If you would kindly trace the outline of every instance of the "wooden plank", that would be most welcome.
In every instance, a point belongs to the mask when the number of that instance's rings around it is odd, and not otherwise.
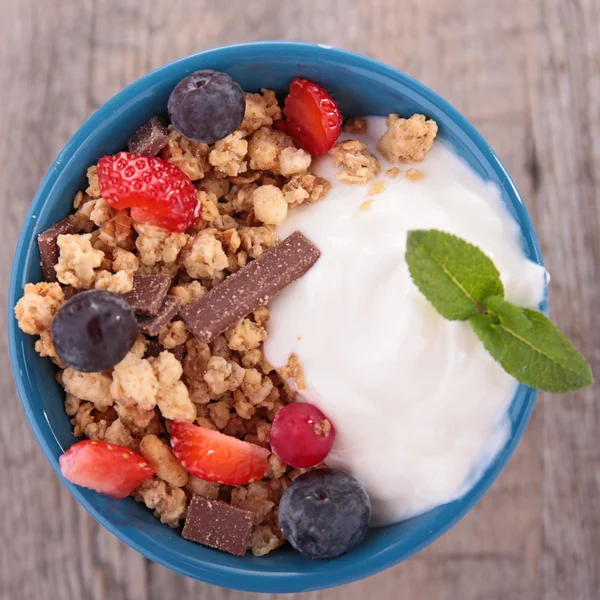
[[[3,474],[0,501],[3,523],[0,529],[0,599],[5,600],[101,600],[114,591],[116,599],[145,600],[148,596],[145,573],[146,561],[99,526],[75,502],[53,473],[33,437],[17,399],[8,360],[0,362],[0,382],[5,411],[0,422],[0,462]],[[108,96],[93,97],[97,89],[89,74],[95,51],[95,2],[62,0],[47,4],[43,2],[0,2],[0,116],[0,131],[4,140],[0,147],[0,199],[3,217],[0,221],[2,239],[13,249],[31,198],[50,163],[68,139],[95,107],[94,102],[104,102]],[[0,270],[4,282],[8,277],[12,252],[3,252],[0,258]],[[3,357],[8,355],[6,331],[3,326],[0,330],[0,346]],[[7,309],[7,287],[3,285],[1,294],[3,311]]]
[[[226,10],[217,2],[126,0],[84,1],[0,0],[0,134],[0,173],[1,233],[13,248],[30,198],[54,156],[89,113],[128,83],[149,70],[188,53],[223,44],[256,39],[298,39],[328,43],[374,56],[406,71],[435,88],[474,122],[501,156],[522,191],[540,234],[549,270],[556,274],[551,289],[553,315],[599,368],[600,361],[600,327],[593,306],[600,293],[598,223],[599,218],[600,128],[600,49],[595,41],[600,22],[600,7],[596,0],[487,0],[388,0],[356,1],[230,0]],[[543,397],[514,459],[483,501],[453,530],[420,555],[378,576],[340,588],[301,596],[315,600],[378,598],[415,597],[436,600],[457,599],[596,600],[600,586],[600,521],[597,505],[600,488],[599,410],[594,389],[562,399]],[[119,600],[254,599],[257,595],[230,592],[181,577],[147,561],[102,529],[71,499],[47,465],[26,424],[17,401],[7,361],[0,363],[0,384],[6,406],[0,424],[0,461],[5,477],[0,492],[4,523],[0,535],[5,551],[0,554],[0,598],[32,600],[110,599]],[[0,272],[6,281],[10,267],[10,253],[0,255]],[[6,331],[0,328],[0,348],[7,355]],[[6,289],[0,297],[6,309]]]
[[[556,275],[552,286],[552,311],[559,323],[575,343],[592,361],[597,376],[600,371],[600,320],[594,308],[600,291],[600,147],[598,143],[600,128],[600,48],[597,43],[597,32],[600,25],[600,6],[593,0],[577,2],[548,1],[544,2],[542,80],[539,117],[535,131],[540,164],[544,164],[540,185],[540,201],[546,209],[540,211],[538,222],[549,270]],[[598,599],[600,592],[600,514],[597,500],[600,496],[600,407],[597,386],[575,394],[546,400],[544,470],[544,599],[555,600],[570,597],[585,600]]]

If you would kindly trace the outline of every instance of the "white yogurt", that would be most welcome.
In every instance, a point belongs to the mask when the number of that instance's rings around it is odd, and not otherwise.
[[[485,351],[467,322],[450,322],[441,317],[417,290],[410,277],[404,257],[407,231],[435,228],[451,232],[479,246],[493,260],[501,274],[509,301],[535,308],[543,298],[545,269],[527,260],[521,248],[518,227],[501,202],[498,188],[485,182],[438,140],[424,162],[416,165],[426,176],[414,183],[399,175],[395,180],[385,176],[385,170],[392,166],[379,156],[383,168],[377,180],[385,181],[384,192],[369,197],[369,185],[352,185],[336,182],[330,157],[322,159],[316,170],[330,180],[334,187],[322,202],[293,209],[278,232],[282,238],[299,229],[321,249],[322,257],[311,270],[272,301],[266,356],[276,366],[284,365],[294,351],[302,363],[307,384],[302,399],[317,405],[332,420],[337,432],[334,448],[327,460],[331,466],[347,469],[366,485],[373,504],[373,525],[383,525],[405,519],[464,495],[505,442],[509,431],[506,412],[518,384]],[[385,126],[383,117],[368,118],[368,134],[362,138],[373,152]],[[360,208],[366,200],[374,200],[368,211]]]

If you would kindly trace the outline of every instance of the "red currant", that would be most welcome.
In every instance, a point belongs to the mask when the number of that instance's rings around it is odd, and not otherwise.
[[[325,415],[316,406],[306,403],[298,402],[282,407],[274,418],[270,432],[270,442],[272,451],[284,462],[295,468],[305,468],[317,465],[325,459],[331,450],[335,437],[335,429]]]

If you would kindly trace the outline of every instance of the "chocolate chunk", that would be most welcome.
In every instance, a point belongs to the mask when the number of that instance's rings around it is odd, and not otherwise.
[[[50,228],[38,235],[38,243],[41,261],[41,266],[44,280],[47,282],[56,282],[57,278],[54,266],[58,263],[59,255],[59,249],[57,243],[57,239],[59,235],[76,233],[69,219],[65,218]]]
[[[181,306],[181,301],[173,296],[166,296],[164,300],[163,304],[158,312],[155,316],[144,316],[138,315],[137,319],[140,330],[150,336],[154,337],[158,335],[159,331],[175,317]]]
[[[265,304],[276,294],[307,272],[320,256],[320,252],[316,246],[300,232],[296,231],[274,247],[270,248],[258,259],[249,263],[244,267],[227,278],[207,293],[185,307],[179,313],[186,326],[201,343],[208,343],[221,333],[236,323],[258,307]]]
[[[153,339],[149,341],[145,354],[144,358],[153,358],[158,356],[162,352],[166,349],[160,344],[158,340]],[[182,363],[185,355],[186,346],[185,343],[177,346],[167,351],[171,352]]]
[[[185,355],[186,350],[186,346],[185,343],[176,346],[172,349],[170,350],[174,355],[180,362],[183,362]]]
[[[171,278],[163,274],[157,274],[153,275],[135,275],[133,279],[133,287],[132,291],[122,296],[131,306],[136,313],[153,316],[157,315],[163,304],[166,295],[171,285]]]
[[[253,513],[230,505],[217,500],[209,500],[197,495],[194,495],[188,508],[186,521],[182,533],[183,538],[238,556],[244,556],[248,547],[252,530],[253,520]]]
[[[65,300],[66,301],[68,300],[78,293],[82,291],[81,289],[75,288],[69,285],[63,287],[63,292]]]
[[[132,136],[128,142],[128,150],[132,153],[146,155],[156,155],[163,148],[167,145],[168,139],[168,132],[162,119],[158,116],[154,116]]]
[[[157,357],[164,349],[162,345],[160,344],[158,340],[152,339],[154,340],[149,340],[145,353],[144,358],[153,358]]]

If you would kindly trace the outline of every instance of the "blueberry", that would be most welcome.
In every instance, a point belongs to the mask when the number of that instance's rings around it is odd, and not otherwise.
[[[78,293],[67,301],[57,313],[52,323],[51,336],[57,355],[65,365],[81,372],[100,372],[111,368],[123,359],[136,341],[138,326],[133,309],[124,299],[110,292],[98,290],[91,290]]]
[[[180,81],[173,90],[168,101],[168,109],[169,117],[174,128],[185,137],[196,142],[211,144],[225,137],[237,129],[243,120],[246,105],[244,93],[241,87],[227,74],[210,70],[201,70],[193,73]]]
[[[371,514],[371,504],[365,488],[354,478],[344,471],[328,468],[315,470],[297,477],[282,496],[279,508],[279,518],[281,529],[292,546],[300,552],[314,559],[334,558],[348,551],[361,542],[366,535]]]

